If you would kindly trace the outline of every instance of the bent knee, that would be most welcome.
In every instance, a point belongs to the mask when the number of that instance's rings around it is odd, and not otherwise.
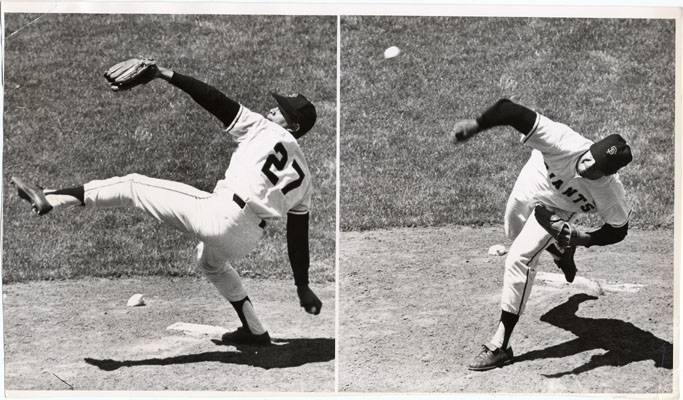
[[[193,252],[193,258],[196,264],[199,264],[202,258],[204,251],[204,244],[203,242],[199,242],[195,247],[194,251]]]
[[[198,270],[204,274],[206,275],[217,274],[223,272],[223,267],[220,265],[216,265],[208,263],[205,259],[200,259],[196,264]]]
[[[506,269],[518,269],[528,267],[529,262],[529,258],[518,252],[511,246],[510,250],[505,259],[504,265]]]
[[[504,232],[507,239],[513,240],[515,239],[519,232],[519,230],[513,229],[513,228],[510,223],[507,222],[507,219],[504,225]]]
[[[504,265],[506,270],[514,267],[520,261],[518,257],[514,257],[509,254],[508,254],[505,259]]]
[[[527,221],[528,216],[518,212],[507,212],[505,216],[504,225],[505,234],[507,238],[511,240],[515,240],[522,230]]]
[[[214,275],[226,273],[229,274],[236,274],[236,272],[230,263],[229,259],[220,254],[215,252],[211,247],[207,249],[204,242],[200,242],[195,248],[194,253],[194,258],[197,269],[205,274]]]
[[[203,241],[197,244],[194,250],[193,256],[194,260],[197,270],[205,274],[209,274],[216,273],[220,271],[220,265],[216,264],[212,264],[208,262],[207,258],[205,256],[204,245]]]
[[[120,180],[127,182],[135,183],[139,183],[144,181],[148,179],[148,177],[144,175],[137,173],[132,173],[124,176],[120,177]]]
[[[113,178],[116,183],[119,190],[119,196],[123,204],[131,206],[137,204],[136,197],[135,199],[137,193],[136,189],[135,184],[143,182],[147,178],[143,175],[135,173],[131,173],[123,176]]]

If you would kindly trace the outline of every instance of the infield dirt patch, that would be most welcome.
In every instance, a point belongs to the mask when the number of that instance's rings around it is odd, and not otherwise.
[[[548,284],[537,278],[527,308],[510,340],[516,356],[514,364],[486,372],[471,372],[467,366],[493,332],[499,317],[504,257],[487,255],[489,246],[503,241],[503,227],[481,228],[452,226],[436,228],[412,228],[342,233],[340,241],[340,324],[339,383],[341,391],[424,392],[669,393],[673,391],[673,230],[632,231],[623,242],[612,246],[577,249],[578,276],[618,288],[620,284],[644,285],[636,291],[608,291],[597,297],[569,284]],[[548,255],[539,262],[538,271],[559,272]]]
[[[217,342],[221,335],[199,337],[165,329],[175,322],[218,325],[231,330],[240,325],[236,314],[211,284],[202,279],[153,277],[136,279],[91,279],[4,285],[5,389],[10,390],[78,390],[273,391],[334,391],[334,284],[311,285],[325,304],[319,316],[308,315],[300,307],[293,282],[288,280],[243,280],[256,309],[275,342],[274,346],[264,348],[227,346]],[[127,308],[126,303],[132,293],[145,293],[147,306]]]

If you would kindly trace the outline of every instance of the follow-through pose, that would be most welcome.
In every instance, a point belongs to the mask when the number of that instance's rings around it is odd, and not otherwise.
[[[452,132],[454,141],[459,142],[469,139],[475,134],[495,126],[506,125],[513,127],[522,134],[521,141],[533,149],[530,158],[521,171],[507,202],[504,225],[506,235],[513,241],[506,258],[501,304],[502,311],[500,321],[494,335],[468,367],[473,370],[486,370],[512,362],[513,354],[509,341],[512,331],[524,309],[533,284],[539,257],[545,249],[552,254],[555,262],[562,270],[568,282],[572,282],[577,271],[573,258],[576,246],[609,245],[623,240],[627,234],[630,208],[626,202],[624,188],[616,172],[632,160],[630,148],[621,136],[614,134],[594,143],[565,125],[551,120],[523,106],[503,98],[484,112],[480,117],[457,122]],[[605,223],[599,229],[588,232],[576,228],[570,221],[579,213],[597,213]]]
[[[303,95],[283,96],[272,93],[279,107],[270,110],[265,117],[249,110],[208,84],[157,65],[153,61],[132,59],[116,65],[105,74],[114,90],[125,90],[156,78],[161,79],[184,91],[223,123],[225,130],[238,143],[222,180],[218,181],[212,193],[205,192],[185,184],[133,174],[88,182],[80,186],[56,190],[44,189],[15,177],[11,179],[20,197],[30,202],[35,212],[41,216],[57,208],[77,205],[95,208],[125,207],[142,209],[155,218],[193,236],[200,241],[196,249],[196,261],[199,268],[233,306],[242,324],[237,330],[223,335],[224,343],[270,344],[269,334],[259,320],[236,271],[230,263],[244,256],[254,248],[261,237],[268,220],[286,217],[288,251],[300,304],[307,312],[318,315],[323,304],[308,286],[309,254],[308,237],[310,204],[312,188],[310,171],[297,140],[314,126],[316,115],[315,107]],[[145,68],[142,77],[131,82],[121,76],[134,68]]]

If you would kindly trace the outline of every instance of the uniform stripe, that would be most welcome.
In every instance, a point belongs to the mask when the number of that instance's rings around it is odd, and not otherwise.
[[[299,215],[305,215],[309,213],[309,211],[296,211],[290,210],[286,213],[288,214]]]
[[[518,311],[517,315],[519,316],[521,314],[523,303],[524,305],[524,301],[527,285],[528,287],[530,267],[529,269],[527,264],[527,268],[526,279],[522,294],[522,295],[518,309]]]
[[[536,257],[540,255],[543,250],[547,247],[552,239],[552,237],[547,240],[547,241],[530,259],[528,263],[526,264],[528,269],[527,271],[527,275],[525,285],[522,294],[518,311],[518,316],[521,312],[522,308],[524,301],[526,291],[529,281],[529,275],[530,271],[529,264],[531,264]]]
[[[240,108],[236,116],[233,120],[231,124],[227,127],[225,129],[226,132],[230,131],[235,125],[240,118],[244,108],[244,106],[240,105]]]
[[[170,188],[165,186],[156,185],[145,182],[134,180],[123,180],[111,183],[98,186],[94,186],[87,189],[83,191],[87,193],[94,190],[98,190],[117,185],[124,183],[128,183],[133,182],[140,185],[153,188],[163,189],[168,191],[185,195],[192,197],[196,199],[205,199],[210,197],[214,194],[208,193],[204,196],[197,196],[193,193],[189,193],[184,191],[179,190]]]
[[[522,143],[526,143],[526,142],[536,131],[540,122],[541,116],[537,112],[537,116],[533,127],[525,136],[522,141]]]

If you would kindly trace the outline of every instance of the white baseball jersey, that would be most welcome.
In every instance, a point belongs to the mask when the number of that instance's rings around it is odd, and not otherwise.
[[[624,188],[617,174],[603,177],[596,180],[585,179],[578,174],[576,167],[581,156],[589,149],[593,142],[563,124],[555,122],[544,116],[538,114],[533,129],[526,135],[522,136],[521,141],[534,149],[525,169],[531,167],[531,172],[525,175],[527,192],[537,200],[551,207],[569,212],[598,213],[607,224],[620,228],[628,222],[630,209],[626,201]]]
[[[217,193],[224,190],[237,193],[261,219],[281,218],[287,213],[304,214],[309,210],[312,191],[311,176],[305,159],[296,139],[284,128],[261,115],[241,106],[237,116],[230,126],[226,128],[238,145],[232,156],[229,166],[225,173],[225,178],[218,182],[213,192]]]

